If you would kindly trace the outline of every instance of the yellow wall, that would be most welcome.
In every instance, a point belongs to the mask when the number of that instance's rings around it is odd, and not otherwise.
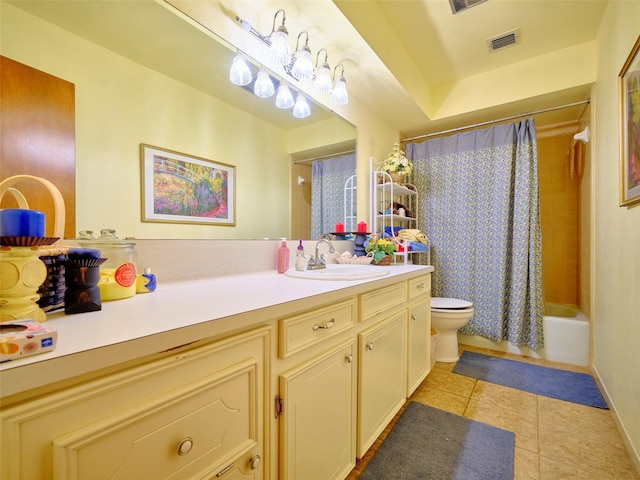
[[[619,208],[619,158],[618,75],[640,33],[640,1],[609,1],[597,38],[597,79],[593,109],[595,114],[594,135],[594,244],[592,261],[593,267],[593,364],[635,449],[636,459],[640,459],[640,382],[638,378],[638,366],[640,362],[640,253],[640,205],[628,208]]]
[[[2,11],[1,53],[5,56],[74,83],[76,88],[77,228],[97,231],[106,227],[116,227],[118,235],[145,238],[254,238],[287,236],[289,231],[289,168],[286,132],[209,96],[56,27],[3,2],[0,6]],[[141,222],[139,143],[148,144],[235,165],[237,178],[236,226],[182,225]],[[82,202],[82,198],[95,198],[90,207]]]

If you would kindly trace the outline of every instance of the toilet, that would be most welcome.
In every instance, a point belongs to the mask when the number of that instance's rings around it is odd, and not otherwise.
[[[433,297],[431,300],[431,326],[437,330],[439,334],[436,357],[436,361],[441,362],[455,362],[459,359],[457,330],[466,325],[474,312],[473,303],[463,300],[451,298]]]

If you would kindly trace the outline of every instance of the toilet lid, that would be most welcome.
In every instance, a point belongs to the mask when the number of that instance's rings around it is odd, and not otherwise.
[[[452,310],[465,309],[473,307],[473,303],[463,300],[453,298],[433,297],[431,300],[431,307],[435,309]]]

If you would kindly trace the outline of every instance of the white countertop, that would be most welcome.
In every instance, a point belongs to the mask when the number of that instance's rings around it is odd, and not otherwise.
[[[265,272],[159,285],[156,292],[136,295],[132,298],[102,303],[102,311],[79,314],[65,315],[62,311],[49,314],[47,324],[58,332],[57,346],[53,351],[6,362],[0,364],[0,395],[4,397],[63,380],[230,331],[249,327],[271,319],[278,308],[278,314],[287,314],[306,309],[319,301],[331,301],[331,295],[340,290],[345,296],[354,295],[398,281],[400,275],[409,278],[433,271],[433,267],[416,265],[389,266],[389,275],[375,279],[355,281],[323,281],[291,278],[277,273]]]

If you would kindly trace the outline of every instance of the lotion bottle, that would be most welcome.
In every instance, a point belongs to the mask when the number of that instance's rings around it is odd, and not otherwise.
[[[286,238],[281,238],[281,245],[278,250],[278,262],[277,266],[278,270],[278,273],[284,273],[289,267],[289,255],[290,253],[286,243]]]

